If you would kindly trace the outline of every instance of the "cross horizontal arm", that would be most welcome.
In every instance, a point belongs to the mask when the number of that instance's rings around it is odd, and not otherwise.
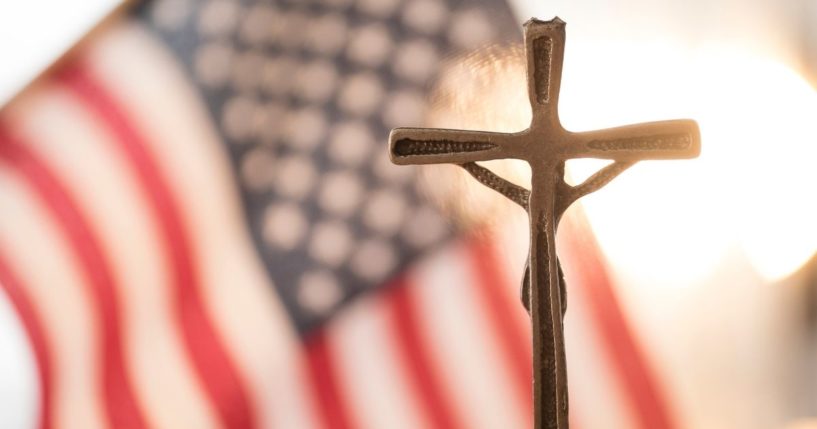
[[[666,159],[684,159],[697,157],[700,152],[700,134],[697,124],[690,120],[673,120],[633,125],[603,130],[579,133],[573,133],[574,142],[570,145],[572,149],[569,157],[610,159],[620,161],[628,161]]]
[[[392,130],[389,138],[391,162],[399,165],[418,164],[463,163],[513,157],[510,148],[510,144],[513,139],[513,134],[473,131],[415,128],[397,128]]]

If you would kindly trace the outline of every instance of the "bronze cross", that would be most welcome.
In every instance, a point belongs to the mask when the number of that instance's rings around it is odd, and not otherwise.
[[[598,189],[639,160],[695,158],[700,152],[700,137],[697,125],[693,120],[662,121],[588,132],[575,133],[565,130],[561,125],[557,110],[565,41],[565,23],[557,17],[548,22],[532,19],[524,25],[527,62],[528,91],[533,115],[528,130],[510,134],[477,131],[413,128],[397,128],[390,133],[390,155],[393,162],[401,165],[451,163],[460,165],[480,182],[499,192],[528,211],[530,222],[530,253],[522,289],[522,300],[532,319],[534,380],[533,384],[535,429],[568,428],[568,400],[563,328],[562,324],[566,305],[566,295],[555,245],[556,230],[562,215],[571,204],[579,198]],[[476,162],[512,157],[527,161],[532,169],[531,191],[516,185],[498,176]],[[564,161],[576,158],[600,158],[614,161],[578,185],[571,186],[564,182]]]

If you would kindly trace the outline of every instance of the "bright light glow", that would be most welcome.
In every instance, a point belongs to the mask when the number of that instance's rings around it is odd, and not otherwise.
[[[700,122],[703,152],[698,160],[648,161],[637,164],[600,191],[581,199],[600,244],[614,267],[637,284],[656,284],[686,287],[705,284],[729,251],[741,250],[763,277],[773,282],[798,269],[817,249],[817,202],[813,190],[817,184],[817,94],[801,77],[775,60],[731,46],[711,46],[704,50],[691,51],[681,44],[661,39],[650,42],[572,42],[566,54],[559,113],[567,130],[581,131],[670,118],[691,118]],[[531,112],[519,108],[528,104],[524,78],[524,60],[520,52],[492,49],[485,53],[467,57],[447,69],[437,91],[440,101],[432,115],[432,126],[512,132],[527,127]],[[473,182],[439,177],[442,168],[433,169],[435,190],[445,183],[456,183],[456,188],[442,191],[442,202],[461,201],[460,217],[467,224],[468,213],[508,220],[504,213],[488,210],[501,200],[495,193]],[[488,163],[498,173],[521,184],[529,183],[529,173],[514,164]],[[604,164],[594,160],[569,161],[568,169],[573,179],[587,177]]]
[[[583,199],[590,221],[610,260],[618,269],[647,281],[660,279],[661,284],[690,285],[711,273],[728,249],[740,246],[761,275],[772,281],[795,271],[817,251],[817,199],[813,198],[817,179],[817,94],[800,76],[779,63],[724,47],[692,52],[665,44],[621,46],[595,44],[572,50],[578,58],[566,59],[561,109],[566,128],[577,131],[659,119],[687,117],[699,121],[702,135],[702,156],[694,161],[653,161],[640,163],[600,192]],[[571,165],[577,175],[586,175],[598,165]]]

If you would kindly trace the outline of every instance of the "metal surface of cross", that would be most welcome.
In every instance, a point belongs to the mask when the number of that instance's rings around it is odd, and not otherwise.
[[[532,19],[525,24],[528,92],[532,108],[532,121],[528,129],[517,133],[499,133],[440,129],[396,128],[390,134],[390,154],[393,162],[400,165],[451,163],[460,165],[482,183],[501,193],[527,210],[530,220],[530,255],[523,285],[523,301],[532,318],[533,338],[533,366],[534,424],[537,429],[568,428],[568,398],[563,325],[565,291],[555,247],[556,229],[563,213],[577,199],[600,188],[639,160],[694,158],[700,153],[700,137],[697,124],[690,120],[663,121],[581,133],[568,132],[561,126],[557,110],[565,41],[565,23],[558,18],[546,22]],[[532,176],[530,191],[500,177],[475,162],[514,157],[526,161],[531,165]],[[564,182],[564,161],[576,158],[595,158],[613,160],[611,164],[603,168],[579,185],[571,186]]]

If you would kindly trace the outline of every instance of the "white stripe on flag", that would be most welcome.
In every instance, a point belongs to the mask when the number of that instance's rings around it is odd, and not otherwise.
[[[76,258],[63,240],[63,236],[31,188],[22,182],[21,176],[0,163],[0,213],[4,213],[0,226],[0,245],[8,262],[24,281],[38,316],[42,318],[46,339],[55,357],[52,371],[54,395],[53,421],[59,429],[89,429],[104,428],[107,421],[103,414],[98,353],[97,322],[86,288],[76,265]]]
[[[101,241],[102,249],[111,262],[123,313],[123,336],[126,346],[126,362],[140,400],[146,407],[146,417],[159,428],[175,428],[186,426],[205,428],[215,427],[216,420],[187,361],[181,338],[172,314],[172,297],[169,292],[169,273],[159,247],[156,227],[111,136],[98,126],[99,119],[91,116],[73,96],[62,88],[50,85],[39,92],[30,94],[24,103],[17,103],[9,114],[9,120],[20,127],[20,134],[60,178],[81,207]]]
[[[341,394],[350,405],[353,427],[363,429],[406,429],[430,427],[430,423],[425,421],[417,398],[412,396],[405,369],[401,367],[394,336],[383,294],[377,294],[362,299],[348,308],[332,323],[327,332],[329,343],[335,357]]]
[[[41,406],[39,376],[34,350],[22,321],[0,281],[0,351],[0,381],[0,427],[10,429],[36,428],[40,417],[40,410]]]
[[[250,388],[255,412],[260,415],[262,427],[315,427],[312,399],[304,388],[299,340],[265,273],[248,236],[227,156],[201,102],[175,62],[162,45],[136,23],[112,29],[89,50],[90,65],[108,91],[116,95],[137,128],[145,134],[151,150],[169,181],[175,198],[179,201],[184,223],[190,234],[208,311],[243,376],[242,381]]]
[[[581,293],[571,293],[569,300],[569,308],[565,320],[566,351],[568,358],[570,404],[571,408],[571,422],[582,428],[635,428],[639,426],[628,412],[630,408],[621,400],[624,393],[610,376],[612,372],[609,360],[599,342],[598,333],[593,327],[587,311],[588,305],[581,301]],[[574,409],[587,411],[574,413]]]
[[[486,316],[476,300],[475,279],[469,268],[468,253],[458,244],[435,254],[422,263],[409,275],[409,285],[411,293],[418,303],[422,333],[429,339],[435,364],[442,368],[441,372],[446,378],[447,395],[453,398],[462,421],[470,428],[525,427],[521,404],[515,399],[509,379],[501,369],[502,361],[496,349],[501,345],[493,343],[486,334],[489,330]]]

